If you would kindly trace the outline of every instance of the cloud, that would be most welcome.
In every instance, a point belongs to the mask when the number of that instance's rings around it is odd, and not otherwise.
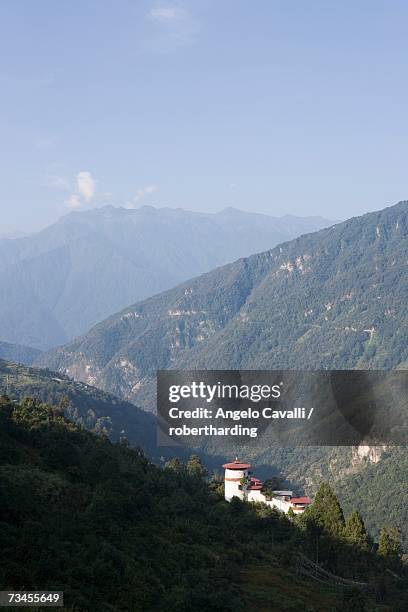
[[[126,202],[125,207],[129,209],[133,209],[136,208],[138,203],[147,197],[158,191],[158,185],[149,185],[138,189],[135,196],[131,200]]]
[[[75,194],[73,194],[64,202],[67,207],[72,208],[77,208],[81,206],[81,204],[82,204],[79,196]]]
[[[149,185],[144,187],[137,190],[136,194],[133,199],[136,203],[137,202],[149,195],[153,194],[154,192],[158,191],[158,186],[154,185]]]
[[[95,194],[96,184],[94,179],[89,171],[82,171],[77,174],[77,188],[80,195],[86,203],[92,200]]]
[[[188,19],[189,13],[183,9],[178,7],[172,6],[162,6],[151,9],[149,13],[149,17],[154,21],[161,23],[171,23],[177,21],[182,21]]]
[[[89,203],[95,197],[96,187],[96,182],[90,171],[81,171],[77,173],[74,183],[75,187],[73,190],[69,181],[57,175],[48,175],[48,185],[69,191],[73,191],[69,197],[63,203],[70,208],[78,208],[84,204]]]
[[[154,7],[147,13],[147,17],[154,26],[150,39],[145,40],[145,45],[149,50],[164,51],[176,47],[192,44],[195,40],[198,29],[198,24],[189,11],[174,4],[159,4]]]

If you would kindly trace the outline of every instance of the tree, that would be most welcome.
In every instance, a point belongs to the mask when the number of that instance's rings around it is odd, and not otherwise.
[[[208,473],[206,469],[203,465],[198,455],[192,455],[189,459],[186,466],[187,472],[191,476],[195,476],[201,478],[205,478]]]
[[[8,396],[2,395],[0,398],[0,427],[5,428],[9,423],[13,409],[13,405],[11,401]]]
[[[363,550],[367,550],[369,542],[368,535],[365,526],[364,522],[359,512],[355,510],[348,517],[345,524],[344,533],[345,538],[349,543],[354,545]]]
[[[66,412],[72,405],[71,401],[68,395],[64,394],[61,398],[58,405],[61,411]]]
[[[399,562],[402,553],[402,549],[400,541],[400,537],[398,529],[394,527],[387,528],[386,526],[381,529],[378,550],[378,554],[382,557],[388,562],[394,564]]]
[[[295,519],[295,515],[296,516],[294,512],[292,507],[290,507],[287,514],[288,518],[291,520]]]
[[[178,473],[179,473],[183,472],[185,467],[183,463],[179,458],[175,457],[166,462],[165,467],[165,468],[170,469]]]
[[[337,537],[342,537],[345,526],[345,522],[343,512],[338,499],[331,487],[327,483],[323,483],[316,494],[314,502],[307,512],[307,518],[313,521],[318,528],[327,534]]]
[[[358,588],[354,588],[349,591],[345,590],[342,596],[342,601],[336,606],[336,610],[343,612],[367,612],[367,597]]]
[[[212,491],[223,498],[225,493],[224,478],[219,474],[214,473],[211,478],[209,482],[209,487],[211,491]]]
[[[274,491],[282,489],[283,485],[283,483],[282,479],[277,476],[274,476],[264,481],[262,491],[268,495],[268,496],[272,496],[272,495]]]

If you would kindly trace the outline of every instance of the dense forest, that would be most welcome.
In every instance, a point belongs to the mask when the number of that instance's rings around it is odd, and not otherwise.
[[[247,459],[255,463],[257,474],[265,479],[274,474],[280,478],[282,487],[290,487],[313,496],[321,482],[331,481],[344,507],[348,512],[358,508],[373,536],[378,539],[381,527],[384,523],[400,529],[404,551],[408,551],[408,533],[405,527],[408,520],[408,490],[400,485],[408,471],[407,459],[405,449],[387,449],[379,463],[372,464],[364,459],[351,471],[350,466],[353,460],[353,449],[317,447],[303,448],[266,448],[264,453],[255,455],[252,447],[235,449],[234,453],[244,453]],[[167,458],[173,456],[175,449],[156,447],[156,424],[154,416],[119,398],[83,383],[74,381],[63,374],[57,374],[47,370],[10,363],[0,359],[0,393],[7,393],[14,399],[20,400],[27,396],[46,403],[62,406],[66,417],[81,426],[95,433],[105,435],[115,442],[122,438],[127,440],[132,447],[140,447],[156,463],[163,465]],[[210,470],[219,470],[220,466],[230,455],[213,455],[201,449],[197,451]],[[181,448],[177,450],[178,456],[185,459],[192,451]]]
[[[87,610],[182,611],[209,610],[292,610],[301,607],[309,612],[382,610],[391,612],[407,610],[407,577],[402,563],[398,533],[384,526],[378,546],[373,543],[359,514],[355,511],[345,518],[336,496],[328,485],[322,485],[309,511],[301,517],[288,517],[264,506],[243,503],[236,499],[228,505],[222,497],[222,481],[209,475],[197,456],[184,463],[176,459],[168,462],[164,469],[154,465],[139,451],[130,449],[125,440],[113,444],[105,435],[95,435],[66,420],[60,408],[27,398],[18,403],[3,395],[0,401],[0,543],[1,547],[0,584],[3,588],[40,588],[64,590],[67,609]],[[336,588],[301,574],[300,562],[303,558],[318,562],[319,568],[351,581]]]
[[[408,293],[408,276],[406,272],[406,254],[408,246],[408,202],[401,202],[395,206],[359,217],[282,244],[269,251],[251,256],[210,272],[142,302],[134,304],[98,324],[86,334],[69,344],[41,355],[36,364],[67,373],[78,380],[88,382],[153,411],[155,407],[155,378],[157,369],[197,368],[208,369],[393,369],[408,364],[408,317],[406,305]]]
[[[211,272],[143,302],[137,303],[97,325],[84,336],[66,346],[41,356],[37,363],[67,373],[75,379],[87,381],[152,411],[155,407],[155,377],[157,368],[200,368],[383,369],[406,368],[408,363],[408,340],[406,255],[408,246],[408,202],[401,202],[395,206],[359,217],[283,244],[269,251],[252,256]],[[395,449],[386,449],[385,466],[365,460],[353,464],[352,449],[302,448],[284,449],[271,445],[256,454],[245,448],[246,458],[267,472],[273,467],[293,486],[312,493],[323,480],[331,480],[348,508],[357,506],[377,537],[383,523],[389,520],[403,531],[404,545],[408,551],[408,491],[398,483],[407,481],[407,470],[403,455]],[[212,449],[205,449],[218,455],[226,454],[219,441],[211,440]]]
[[[84,383],[76,382],[62,374],[57,374],[48,370],[29,367],[0,359],[0,394],[5,393],[14,399],[19,400],[27,396],[31,397],[45,403],[63,406],[65,416],[80,426],[96,433],[104,435],[117,442],[121,437],[126,437],[132,447],[142,446],[145,452],[152,456],[156,454],[155,435],[155,418],[132,404]]]
[[[408,470],[408,458],[406,446],[385,450],[379,463],[368,463],[362,472],[352,474],[340,480],[336,485],[336,490],[342,501],[343,506],[347,509],[356,508],[363,514],[367,527],[375,537],[379,536],[380,527],[378,518],[382,516],[382,521],[386,520],[388,524],[400,529],[404,551],[408,552],[408,533],[405,526],[408,516],[408,491],[406,486]]]

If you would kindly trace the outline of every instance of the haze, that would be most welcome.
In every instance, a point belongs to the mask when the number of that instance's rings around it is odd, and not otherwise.
[[[386,206],[408,197],[407,159],[408,135],[406,112],[407,84],[407,38],[408,4],[402,1],[387,3],[376,1],[329,3],[321,1],[288,3],[266,0],[250,3],[239,0],[181,2],[109,1],[91,2],[4,0],[1,4],[0,105],[1,153],[0,234],[9,231],[31,231],[49,224],[68,211],[106,205],[137,207],[144,204],[177,207],[201,211],[217,211],[228,206],[270,214],[320,215],[337,220]]]

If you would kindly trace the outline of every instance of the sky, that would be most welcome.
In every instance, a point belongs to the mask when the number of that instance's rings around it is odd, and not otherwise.
[[[228,206],[270,214],[320,215],[334,219],[342,219],[408,199],[408,50],[408,3],[404,0],[285,1],[269,0],[192,0],[188,2],[133,0],[1,0],[0,7],[0,234],[12,230],[35,231],[69,212],[109,204],[136,208],[143,205],[180,207],[200,211],[218,211]]]

